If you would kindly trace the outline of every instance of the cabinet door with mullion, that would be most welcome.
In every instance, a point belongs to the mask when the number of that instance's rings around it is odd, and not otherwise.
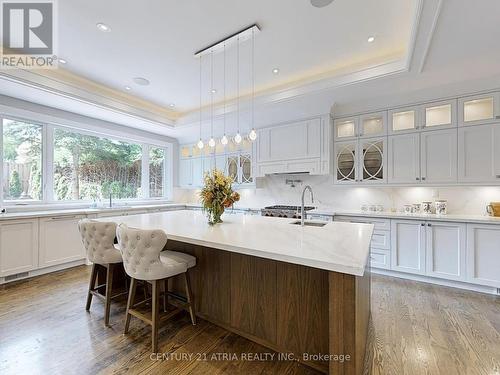
[[[347,142],[336,142],[334,146],[335,158],[335,167],[334,182],[338,184],[351,184],[359,182],[359,168],[358,145],[358,141],[351,141]]]
[[[387,144],[387,137],[382,138],[364,139],[359,140],[358,154],[359,162],[359,177],[358,179],[364,183],[376,184],[385,183],[387,182],[386,170],[387,162],[387,154],[386,150]]]

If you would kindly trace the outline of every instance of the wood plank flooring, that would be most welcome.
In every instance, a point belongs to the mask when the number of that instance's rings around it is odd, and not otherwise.
[[[89,314],[84,310],[90,267],[83,266],[0,287],[0,374],[271,374],[316,374],[316,372],[293,361],[246,361],[233,359],[247,353],[271,356],[274,352],[200,319],[196,326],[191,326],[188,313],[182,313],[166,323],[159,336],[160,351],[176,357],[159,359],[150,358],[150,328],[133,318],[129,335],[123,335],[125,301],[114,303],[111,309],[110,328],[105,328],[103,322],[104,305],[99,301],[94,301]],[[500,374],[500,297],[493,296],[374,275],[372,279],[372,319],[368,355],[365,362],[366,372],[373,374]]]

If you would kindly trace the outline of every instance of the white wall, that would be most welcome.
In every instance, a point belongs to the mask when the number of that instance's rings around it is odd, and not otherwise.
[[[304,181],[293,188],[285,184],[285,180],[292,178],[291,176],[267,176],[258,184],[263,186],[261,188],[240,190],[241,200],[235,207],[261,208],[268,205],[281,204],[299,205],[303,187],[308,183],[313,189],[316,200],[314,206],[333,208],[339,210],[359,210],[362,204],[382,204],[387,211],[394,207],[399,211],[404,204],[419,203],[423,201],[432,201],[436,199],[448,199],[448,213],[481,215],[485,213],[485,206],[492,201],[500,201],[500,186],[492,187],[359,187],[333,186],[333,176],[307,176],[303,175],[293,177]],[[197,191],[178,189],[174,189],[174,201],[181,203],[198,203]],[[308,194],[305,202],[309,202]]]

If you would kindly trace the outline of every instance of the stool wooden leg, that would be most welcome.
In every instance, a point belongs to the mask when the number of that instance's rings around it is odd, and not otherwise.
[[[125,323],[124,334],[127,334],[129,329],[130,322],[131,316],[129,313],[130,308],[132,308],[134,304],[137,285],[137,280],[133,278],[131,278],[129,293],[126,312],[126,321]]]
[[[93,294],[92,296],[91,290],[93,290],[94,289],[97,276],[97,267],[95,263],[92,266],[91,274],[90,279],[88,293],[86,305],[86,308],[87,312],[90,308],[92,299]]]
[[[168,284],[168,279],[164,279],[163,285],[164,285],[163,303],[163,311],[166,312],[167,310],[167,302]]]
[[[158,353],[158,334],[159,312],[159,299],[160,295],[159,284],[159,280],[153,280],[152,283],[152,349],[153,353]]]
[[[109,327],[109,319],[111,302],[112,286],[113,280],[114,264],[110,264],[107,266],[106,279],[105,304],[105,325]]]
[[[194,312],[193,301],[190,283],[189,278],[189,276],[186,271],[183,275],[185,285],[186,297],[187,301],[189,305],[189,311],[193,325],[196,325],[196,317]]]

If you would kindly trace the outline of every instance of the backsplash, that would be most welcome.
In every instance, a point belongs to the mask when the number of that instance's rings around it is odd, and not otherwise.
[[[455,214],[469,214],[480,215],[485,214],[485,206],[492,201],[500,201],[500,186],[479,187],[475,186],[467,187],[383,187],[371,186],[367,187],[337,186],[333,185],[333,176],[310,176],[306,175],[292,176],[277,175],[264,177],[258,181],[257,188],[238,190],[242,198],[235,207],[260,208],[275,204],[299,205],[302,191],[305,185],[309,185],[313,188],[316,206],[321,207],[333,208],[339,210],[359,210],[363,204],[383,205],[386,211],[394,208],[400,211],[404,204],[419,203],[423,201],[433,201],[437,199],[444,199],[448,201],[448,213]],[[198,203],[197,191],[175,188],[174,193],[174,202],[179,203]],[[291,179],[303,181],[294,187],[285,184],[285,180]],[[306,205],[310,202],[307,194]]]

